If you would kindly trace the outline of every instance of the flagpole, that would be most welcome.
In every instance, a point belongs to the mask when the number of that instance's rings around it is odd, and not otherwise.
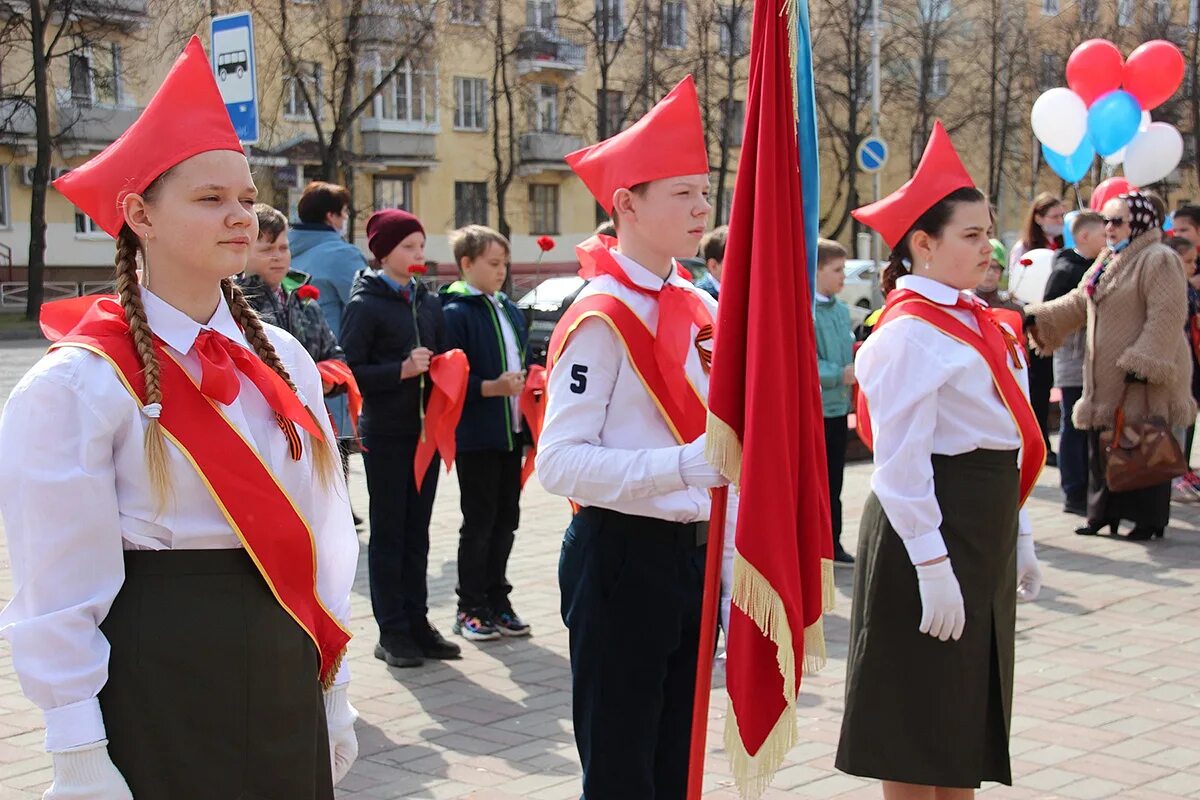
[[[728,487],[723,486],[712,490],[711,513],[707,544],[706,563],[700,634],[696,673],[691,735],[687,800],[701,800],[706,751],[706,739],[719,604],[721,593],[721,571],[724,548],[724,538],[728,491]]]

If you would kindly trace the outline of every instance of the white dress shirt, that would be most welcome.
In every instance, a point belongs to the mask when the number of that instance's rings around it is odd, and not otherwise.
[[[544,488],[554,494],[568,497],[581,506],[595,506],[629,514],[685,523],[710,520],[712,498],[707,490],[686,486],[679,469],[682,450],[632,365],[623,345],[606,321],[591,317],[578,326],[557,359],[547,387],[547,407],[536,459],[537,474]],[[594,294],[612,294],[629,306],[652,332],[658,328],[658,298],[638,292],[605,275],[592,279],[580,293],[576,302]],[[728,628],[738,496],[733,486],[729,487],[723,552],[721,612],[723,625]],[[610,251],[632,282],[656,293],[664,286],[664,280],[616,250]],[[708,379],[695,346],[689,346],[685,362],[686,376],[702,397],[708,398]],[[673,270],[667,282],[699,296],[715,320],[717,301]],[[586,384],[578,394],[571,387],[580,383],[573,373],[578,366],[585,369]],[[691,331],[692,342],[700,330],[693,324]]]
[[[978,449],[1017,450],[1022,446],[1018,428],[995,388],[990,369],[975,348],[954,339],[927,322],[912,318],[900,318],[887,323],[867,338],[856,357],[856,378],[869,403],[874,445],[874,472],[870,483],[889,520],[903,540],[913,564],[936,559],[947,553],[940,527],[943,518],[934,491],[931,455],[959,455]],[[901,276],[896,287],[921,293],[978,333],[979,327],[970,311],[954,307],[960,294],[954,288],[919,275]],[[1028,395],[1027,368],[1015,369],[1009,365],[1024,393]],[[1032,533],[1027,514],[1021,508],[1018,523],[1022,534]]]
[[[109,643],[99,629],[124,581],[123,550],[230,549],[242,546],[195,470],[169,440],[166,447],[172,496],[159,514],[144,460],[145,416],[108,361],[79,347],[63,347],[46,354],[15,387],[0,419],[0,501],[12,563],[15,596],[0,615],[0,633],[11,643],[14,667],[26,695],[45,712],[47,749],[55,752],[106,738],[97,695],[108,678]],[[308,436],[302,459],[294,462],[271,409],[252,383],[239,372],[240,392],[231,405],[221,407],[228,419],[260,454],[310,525],[316,542],[317,590],[325,605],[345,625],[359,548],[341,471],[326,486],[314,476]],[[145,289],[142,294],[149,325],[193,377],[200,378],[200,360],[191,347],[201,331],[208,327],[249,348],[223,301],[204,327]],[[297,387],[301,401],[312,407],[330,442],[333,435],[323,408],[320,376],[304,347],[285,331],[267,324],[267,334]],[[346,660],[335,682],[350,680]]]

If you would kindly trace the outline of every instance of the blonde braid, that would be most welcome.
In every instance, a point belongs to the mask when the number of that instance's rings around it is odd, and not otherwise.
[[[143,365],[146,405],[161,404],[163,399],[160,384],[160,369],[140,293],[137,275],[137,256],[141,249],[140,241],[129,227],[124,226],[117,237],[115,263],[117,292],[136,348]],[[158,417],[149,417],[145,434],[145,458],[153,492],[160,511],[164,508],[171,487],[164,436]]]
[[[239,325],[256,355],[281,378],[294,392],[298,391],[287,370],[267,335],[260,318],[247,301],[241,289],[229,278],[224,278],[220,284],[234,321]],[[327,485],[335,473],[341,474],[340,459],[335,454],[329,441],[323,435],[312,443],[314,468],[323,485]],[[306,410],[319,429],[323,431],[319,421],[307,405]]]

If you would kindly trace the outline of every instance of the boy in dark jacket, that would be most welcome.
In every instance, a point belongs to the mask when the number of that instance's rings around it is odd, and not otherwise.
[[[524,387],[527,329],[521,312],[500,290],[506,277],[510,255],[509,241],[496,231],[481,225],[469,225],[451,234],[451,245],[462,279],[442,290],[448,347],[463,349],[471,366],[463,415],[458,427],[456,464],[463,518],[458,554],[458,611],[453,630],[465,638],[476,641],[528,635],[531,629],[514,611],[508,597],[512,589],[506,578],[506,569],[519,521],[520,478],[524,433],[517,401]]]
[[[374,213],[367,223],[368,246],[381,265],[378,271],[365,270],[358,276],[342,321],[341,343],[365,401],[360,426],[370,501],[370,534],[368,558],[372,607],[381,634],[374,655],[394,667],[417,667],[427,658],[458,658],[461,648],[445,640],[427,619],[427,570],[430,522],[437,483],[439,459],[432,459],[418,492],[414,474],[414,457],[432,384],[426,376],[432,356],[446,349],[441,303],[413,275],[424,270],[424,230],[417,218],[401,210],[390,209]]]

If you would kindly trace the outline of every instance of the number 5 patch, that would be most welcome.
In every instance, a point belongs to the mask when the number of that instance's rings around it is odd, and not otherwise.
[[[580,364],[573,364],[571,368],[570,374],[573,381],[570,385],[570,390],[576,394],[583,394],[587,386],[587,378],[588,366]]]

